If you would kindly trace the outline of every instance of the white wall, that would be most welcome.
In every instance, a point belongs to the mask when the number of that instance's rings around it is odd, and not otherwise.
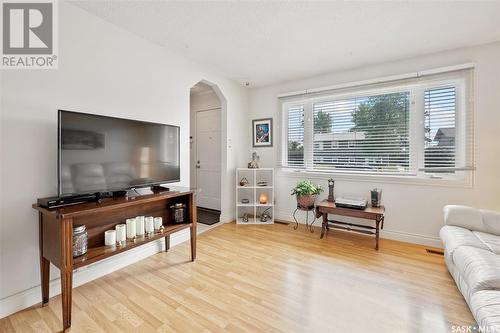
[[[475,153],[477,169],[473,188],[458,188],[390,183],[382,183],[340,180],[336,182],[336,195],[354,194],[368,197],[370,188],[379,187],[383,189],[382,199],[386,209],[385,231],[382,236],[425,244],[439,246],[438,233],[442,224],[442,207],[447,204],[462,204],[500,210],[500,100],[498,96],[500,89],[500,44],[496,43],[473,48],[469,48],[374,66],[320,76],[251,90],[249,103],[250,115],[249,120],[273,116],[278,132],[281,106],[276,96],[282,93],[382,77],[457,64],[472,62],[476,63],[475,92],[475,120],[476,148]],[[297,180],[305,176],[291,176],[278,173],[277,182],[276,218],[288,220],[292,219],[291,215],[295,207],[295,199],[288,194]],[[251,148],[250,151],[257,151],[261,158],[261,166],[272,167],[277,164],[279,140],[276,136],[274,148]],[[319,177],[311,180],[327,187],[326,177]],[[247,160],[243,159],[239,165],[244,166]]]
[[[37,197],[55,195],[57,190],[57,109],[65,109],[172,124],[181,126],[181,185],[189,185],[189,108],[190,88],[202,79],[212,82],[218,86],[226,98],[227,112],[223,116],[229,126],[224,126],[223,140],[227,140],[227,155],[223,158],[226,166],[224,192],[227,196],[223,209],[227,211],[229,219],[233,213],[234,197],[233,191],[234,172],[237,162],[243,159],[242,152],[246,153],[249,139],[239,139],[249,130],[246,122],[247,90],[232,81],[216,76],[212,71],[186,60],[65,2],[60,2],[59,70],[17,70],[3,71],[1,79],[1,159],[0,272],[0,316],[39,300],[38,228],[36,212],[30,207]],[[92,267],[96,272],[109,270],[112,265],[113,260]],[[131,253],[116,259],[126,264]],[[85,282],[76,272],[75,281]],[[56,277],[56,269],[52,268],[52,278]]]

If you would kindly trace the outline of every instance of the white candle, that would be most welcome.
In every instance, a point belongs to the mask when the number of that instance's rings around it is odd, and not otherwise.
[[[137,216],[136,219],[136,235],[139,236],[143,236],[144,234],[145,229],[144,226],[145,219],[144,216]]]
[[[116,241],[118,242],[122,242],[122,244],[124,244],[126,240],[126,224],[119,224],[115,226],[116,234]]]
[[[116,231],[114,230],[107,230],[109,231],[105,231],[105,245],[108,246],[115,246],[116,242]]]
[[[126,220],[126,228],[127,238],[131,239],[135,237],[136,235],[136,222],[135,218],[131,218]]]
[[[162,217],[155,217],[154,220],[154,229],[155,231],[159,231],[159,230],[162,225]]]
[[[154,221],[153,217],[146,217],[145,220],[145,229],[146,233],[153,233],[154,231]]]

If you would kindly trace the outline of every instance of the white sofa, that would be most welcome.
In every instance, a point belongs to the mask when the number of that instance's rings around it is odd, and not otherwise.
[[[500,213],[463,206],[449,205],[444,208],[444,215],[445,225],[439,233],[444,245],[445,262],[458,287],[468,304],[475,319],[480,327],[485,328],[486,332],[500,332]]]

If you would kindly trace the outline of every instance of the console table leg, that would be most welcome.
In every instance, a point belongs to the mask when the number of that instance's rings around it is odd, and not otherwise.
[[[322,228],[320,238],[321,239],[323,238],[327,229],[328,220],[327,215],[328,214],[324,213],[322,215]]]
[[[41,280],[42,302],[42,306],[44,306],[48,304],[49,300],[49,284],[50,266],[50,262],[41,255],[40,256],[40,266]]]
[[[65,271],[61,271],[61,279],[62,301],[62,305],[63,325],[64,331],[68,330],[71,326],[72,297],[72,282],[73,274],[72,270],[67,270]]]
[[[379,231],[380,221],[381,223],[380,219],[377,219],[376,222],[376,244],[375,248],[378,252],[379,246]]]
[[[190,227],[190,231],[191,237],[190,241],[191,247],[191,257],[193,262],[196,258],[196,229],[195,225],[194,225]]]
[[[43,255],[43,214],[39,212],[39,248],[40,264],[41,286],[42,306],[48,305],[49,300],[49,283],[50,267],[50,263]]]
[[[73,240],[73,223],[72,219],[63,219],[61,222],[61,264],[60,268],[61,274],[61,286],[62,308],[63,330],[66,331],[71,327],[72,299],[72,290],[73,268],[73,254],[72,250]]]
[[[168,236],[165,236],[165,250],[167,253],[170,248],[170,235],[166,235]]]

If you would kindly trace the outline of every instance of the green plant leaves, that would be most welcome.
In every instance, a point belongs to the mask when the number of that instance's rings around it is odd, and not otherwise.
[[[291,196],[292,195],[300,196],[315,195],[320,193],[324,190],[320,186],[312,183],[311,181],[307,180],[300,180],[292,190]]]

